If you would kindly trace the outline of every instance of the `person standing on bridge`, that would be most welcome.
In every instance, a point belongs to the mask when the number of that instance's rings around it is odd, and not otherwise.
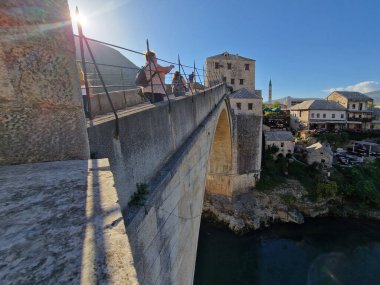
[[[181,76],[179,71],[176,71],[173,76],[172,83],[172,91],[175,97],[184,96],[186,91],[186,82],[183,77],[184,76]]]
[[[195,91],[195,87],[194,82],[195,74],[193,71],[189,76],[189,88],[193,91]]]
[[[147,80],[150,82],[148,86],[143,87],[143,93],[150,101],[152,103],[163,101],[166,93],[165,90],[166,87],[165,82],[165,75],[171,71],[174,67],[174,64],[167,67],[160,66],[157,62],[157,58],[155,52],[151,51],[145,52],[146,64],[144,68]]]

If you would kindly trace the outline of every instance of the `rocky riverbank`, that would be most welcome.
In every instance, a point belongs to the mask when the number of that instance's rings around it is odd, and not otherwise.
[[[380,220],[380,211],[356,208],[351,205],[342,205],[340,197],[325,199],[320,199],[313,201],[309,198],[307,192],[298,180],[292,180],[288,179],[287,182],[280,185],[269,191],[261,191],[255,190],[229,198],[207,194],[204,201],[203,218],[209,221],[227,226],[229,229],[238,234],[243,234],[252,230],[256,230],[264,226],[268,226],[272,223],[281,222],[289,222],[301,224],[304,222],[304,217],[317,217],[328,216],[351,217],[365,217]]]

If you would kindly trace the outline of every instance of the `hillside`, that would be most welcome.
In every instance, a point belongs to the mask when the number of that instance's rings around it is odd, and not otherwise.
[[[366,93],[365,94],[370,97],[374,99],[375,102],[378,106],[380,103],[380,90],[375,90],[377,91],[374,91]]]

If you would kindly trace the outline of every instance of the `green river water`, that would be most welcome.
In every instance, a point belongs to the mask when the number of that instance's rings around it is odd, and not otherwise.
[[[289,224],[277,224],[249,234],[239,237],[228,231],[216,228],[203,223],[200,230],[194,284],[201,285],[277,284],[285,285],[310,284],[347,284],[380,285],[380,223],[363,220],[357,220],[324,218],[322,219],[307,219],[303,225]]]

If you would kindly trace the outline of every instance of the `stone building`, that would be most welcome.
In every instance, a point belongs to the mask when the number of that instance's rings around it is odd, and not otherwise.
[[[255,60],[226,52],[224,53],[206,58],[206,86],[210,86],[219,81],[224,81],[234,89],[232,90],[237,90],[241,88],[245,88],[251,92],[255,92]],[[258,91],[257,94],[262,91]]]
[[[380,130],[380,108],[373,108],[373,117],[370,128],[374,130]]]
[[[262,100],[261,96],[256,95],[255,93],[250,91],[245,88],[243,88],[233,93],[229,96],[232,109],[233,109],[235,114],[249,114],[262,115]]]
[[[229,95],[230,105],[231,105],[233,140],[233,148],[237,172],[233,185],[234,193],[245,192],[255,185],[260,176],[261,167],[262,133],[262,121],[263,117],[262,112],[262,98],[254,93],[244,88]]]
[[[294,129],[314,129],[319,128],[336,129],[340,129],[346,127],[346,109],[341,105],[336,102],[320,99],[318,100],[308,100],[294,106],[290,108],[290,126]]]
[[[308,164],[319,163],[323,163],[327,166],[332,166],[333,158],[333,153],[329,144],[318,142],[306,148],[307,152],[307,162]]]
[[[371,128],[370,122],[372,121],[373,113],[373,99],[359,92],[341,91],[333,91],[326,99],[330,101],[334,101],[338,103],[342,106],[347,109],[347,127],[351,129],[367,130]]]
[[[268,131],[264,133],[265,143],[265,148],[267,148],[273,146],[273,145],[278,147],[279,151],[273,155],[280,156],[284,156],[284,157],[289,154],[293,154],[294,152],[294,145],[293,136],[291,132],[287,131]]]
[[[312,100],[317,100],[320,98],[303,98],[295,97],[287,96],[283,102],[283,103],[286,107],[286,109],[290,109],[291,107],[301,103],[305,101]]]

